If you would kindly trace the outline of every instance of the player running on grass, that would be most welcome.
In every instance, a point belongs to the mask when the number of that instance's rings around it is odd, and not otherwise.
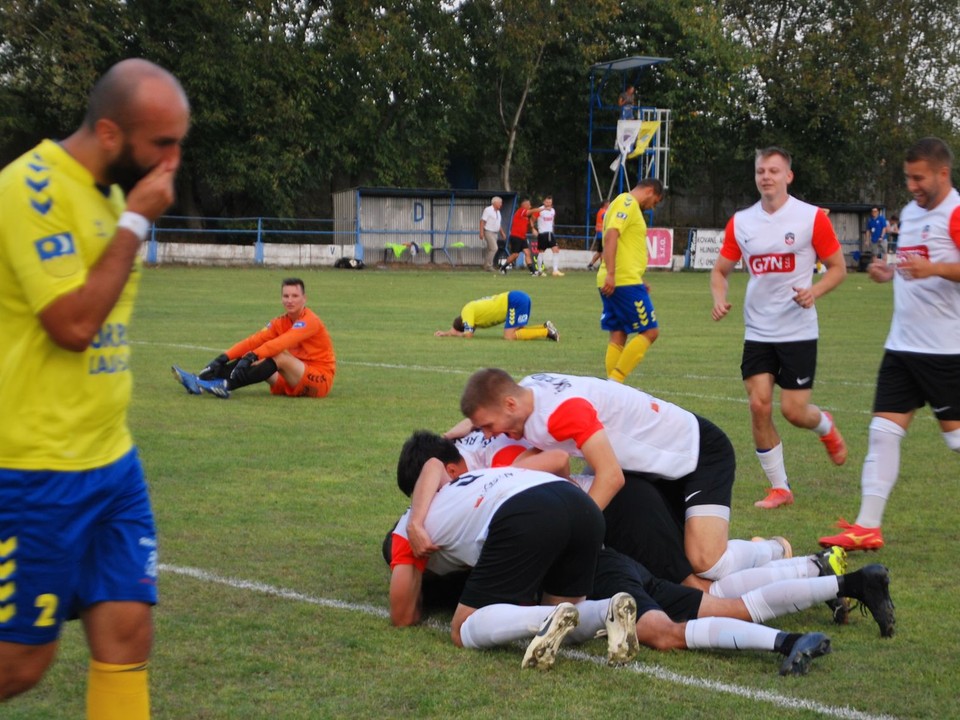
[[[559,342],[559,334],[556,327],[548,320],[541,326],[527,327],[531,308],[531,298],[526,292],[514,290],[471,301],[464,305],[459,315],[453,320],[451,329],[446,331],[438,330],[433,334],[437,337],[457,337],[472,338],[476,330],[504,324],[503,340],[529,340],[546,339]]]
[[[318,316],[306,306],[305,286],[300,278],[283,279],[281,286],[281,299],[286,312],[268,323],[266,327],[234,345],[224,353],[220,354],[195,376],[175,365],[171,368],[174,375],[190,394],[198,395],[207,392],[223,399],[229,398],[231,390],[261,382],[267,382],[273,395],[320,398],[325,397],[332,389],[336,367],[333,345],[325,326]]]
[[[798,200],[787,193],[793,178],[790,155],[782,148],[772,147],[756,151],[755,180],[762,199],[754,205],[736,213],[727,225],[723,246],[711,273],[712,317],[717,322],[727,315],[732,306],[727,300],[728,276],[742,257],[750,273],[744,305],[745,338],[741,366],[743,382],[748,395],[756,454],[771,486],[765,498],[755,503],[758,508],[773,508],[794,503],[784,464],[782,443],[771,418],[775,383],[781,387],[780,409],[784,417],[794,426],[816,431],[834,464],[844,464],[848,450],[830,415],[810,403],[816,367],[818,329],[816,300],[839,285],[846,276],[845,260],[833,227],[823,210]],[[810,282],[818,257],[828,270],[813,286]]]
[[[855,524],[839,519],[840,533],[819,539],[821,544],[839,545],[849,550],[875,550],[884,546],[881,524],[887,501],[898,479],[901,443],[917,410],[929,402],[947,447],[960,454],[960,195],[951,183],[952,152],[942,140],[930,137],[918,141],[907,152],[904,170],[907,187],[915,199],[902,210],[896,265],[889,265],[883,260],[874,261],[869,268],[870,278],[881,283],[893,281],[894,307],[892,322],[877,380],[868,447],[861,474],[861,504]]]

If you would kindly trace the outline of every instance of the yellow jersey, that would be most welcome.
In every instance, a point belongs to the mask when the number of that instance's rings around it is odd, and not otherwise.
[[[68,351],[52,342],[37,315],[58,298],[83,286],[88,272],[111,241],[125,200],[117,185],[105,190],[96,185],[92,175],[58,144],[47,139],[0,171],[0,404],[5,420],[0,439],[0,468],[26,470],[80,471],[107,465],[127,453],[133,445],[126,418],[132,388],[128,327],[140,275],[139,258],[119,299],[88,348],[82,352]]]
[[[615,286],[637,285],[643,283],[643,275],[648,263],[647,238],[647,228],[642,210],[637,200],[628,192],[620,194],[610,205],[605,213],[603,230],[604,238],[610,229],[617,229],[620,234],[617,242],[615,272]],[[605,263],[602,259],[597,276],[597,286],[602,288],[607,272]]]
[[[492,296],[488,296],[467,303],[462,309],[460,315],[464,325],[464,332],[473,332],[479,328],[487,328],[504,323],[507,318],[509,291]]]

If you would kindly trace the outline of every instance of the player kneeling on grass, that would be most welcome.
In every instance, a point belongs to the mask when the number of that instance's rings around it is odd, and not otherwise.
[[[317,315],[307,308],[304,282],[299,277],[282,280],[281,297],[286,313],[271,320],[264,329],[237,343],[213,360],[196,375],[173,365],[173,374],[190,394],[199,395],[206,392],[226,400],[235,389],[265,381],[270,385],[272,395],[324,398],[332,388],[336,367],[333,345],[324,324]]]
[[[472,338],[476,329],[504,325],[503,339],[508,340],[529,340],[546,339],[559,342],[559,334],[553,323],[548,320],[541,326],[527,327],[531,308],[531,298],[527,293],[520,291],[510,291],[468,302],[453,321],[451,329],[446,331],[439,330],[435,332],[435,337],[459,337]]]
[[[600,600],[588,600],[603,535],[603,518],[597,506],[573,484],[547,473],[510,467],[473,473],[450,472],[443,461],[433,457],[424,462],[418,478],[439,488],[425,522],[439,549],[428,557],[414,557],[406,538],[406,523],[410,515],[406,513],[393,531],[391,556],[390,617],[395,626],[410,626],[420,621],[422,579],[426,571],[441,574],[473,568],[461,592],[451,623],[451,636],[456,646],[483,649],[531,638],[521,668],[550,669],[562,641],[583,642],[605,630],[608,640],[608,661],[612,664],[629,661],[637,651],[635,628],[636,602],[625,592]],[[409,496],[414,487],[400,488]]]

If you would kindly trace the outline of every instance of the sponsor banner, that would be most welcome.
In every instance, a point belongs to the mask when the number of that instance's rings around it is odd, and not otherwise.
[[[715,264],[722,246],[725,232],[723,229],[696,229],[692,243],[692,251],[691,268],[696,269],[707,270],[712,269]],[[737,266],[742,267],[742,260]]]
[[[674,230],[671,228],[648,228],[647,233],[648,267],[652,267],[667,268],[672,267],[673,257],[673,248]]]

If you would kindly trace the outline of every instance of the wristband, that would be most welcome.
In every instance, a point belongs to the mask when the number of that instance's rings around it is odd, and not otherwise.
[[[121,214],[117,224],[117,228],[123,228],[133,233],[139,241],[144,241],[151,227],[151,222],[145,217],[137,213],[129,211],[125,211]]]

